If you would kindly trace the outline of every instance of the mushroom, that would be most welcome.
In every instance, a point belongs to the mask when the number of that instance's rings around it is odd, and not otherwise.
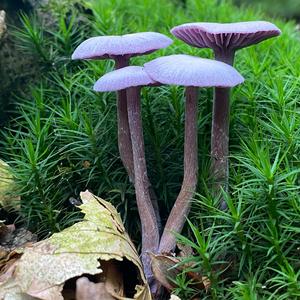
[[[159,229],[154,209],[150,197],[148,186],[148,179],[145,156],[143,133],[140,103],[140,90],[142,86],[153,85],[158,84],[152,80],[145,71],[143,67],[133,66],[129,66],[124,68],[110,72],[100,78],[94,85],[94,90],[99,92],[126,90],[127,98],[128,118],[132,144],[134,168],[135,187],[138,210],[141,222],[142,232],[142,260],[146,277],[151,284],[153,277],[150,264],[150,258],[147,252],[157,253],[159,242]]]
[[[150,76],[154,80],[164,84],[181,85],[186,87],[185,118],[184,164],[184,177],[180,192],[177,198],[169,216],[159,245],[159,252],[170,252],[176,247],[176,240],[173,232],[180,233],[182,229],[191,206],[191,200],[195,192],[198,179],[198,154],[197,131],[197,87],[219,87],[226,88],[236,86],[244,81],[243,77],[232,67],[222,62],[185,55],[171,55],[169,56],[161,57],[149,62],[144,65],[145,70]]]
[[[72,56],[72,59],[113,59],[115,62],[115,68],[118,69],[128,66],[131,57],[147,54],[168,46],[174,41],[162,34],[154,32],[141,32],[117,36],[101,36],[89,38],[80,44],[75,50]],[[126,90],[118,90],[117,95],[118,132],[118,145],[121,159],[130,179],[130,181],[134,183],[134,169],[130,134],[128,122],[127,107]],[[157,201],[153,191],[151,190],[152,197],[151,198],[159,221],[160,220]],[[149,189],[151,186],[150,181],[148,183]]]
[[[281,32],[274,24],[263,21],[253,21],[251,22],[244,22],[223,24],[219,23],[188,23],[174,27],[171,31],[173,35],[190,45],[200,48],[210,48],[214,51],[215,59],[226,63],[233,66],[235,52],[239,49],[255,44],[272,37],[278,36]],[[226,191],[228,188],[228,153],[229,136],[230,88],[216,88],[213,106],[212,128],[211,141],[212,174],[214,178],[214,190],[218,195],[222,188]],[[222,208],[225,209],[227,204],[222,200]]]

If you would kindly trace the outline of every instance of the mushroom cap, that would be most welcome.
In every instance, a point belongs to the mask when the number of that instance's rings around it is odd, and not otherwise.
[[[221,51],[228,50],[234,50],[246,47],[260,42],[269,38],[277,36],[281,34],[280,29],[270,22],[262,21],[251,21],[249,22],[227,23],[191,23],[183,24],[175,27],[170,31],[173,35],[190,45],[200,48],[210,48]]]
[[[124,89],[131,87],[140,86],[154,85],[157,83],[151,79],[149,75],[145,72],[144,68],[139,66],[128,66],[108,73],[103,76],[96,82],[94,86],[94,90],[100,92],[116,91]]]
[[[136,56],[153,52],[154,51],[169,46],[173,41],[165,35],[159,33],[153,32],[141,32],[139,33],[135,33],[118,36],[103,36],[93,37],[88,39],[83,42],[77,47],[72,55],[72,59],[97,59],[114,58],[118,56],[128,56],[126,57]]]
[[[204,87],[232,87],[242,83],[244,79],[234,68],[227,64],[218,61],[196,57],[188,55],[181,54],[177,55],[173,55],[160,57],[149,62],[144,65],[145,70],[150,76],[154,80],[164,84]]]

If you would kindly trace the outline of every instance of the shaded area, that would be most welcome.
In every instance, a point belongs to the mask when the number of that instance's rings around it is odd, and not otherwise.
[[[16,12],[20,11],[20,10],[28,12],[29,11],[33,8],[32,7],[27,1],[17,0],[12,0],[14,1],[8,0],[2,0],[0,3],[0,10],[5,10],[9,18],[13,18],[17,20],[18,18],[16,14]]]
[[[262,0],[264,1],[258,0],[234,0],[235,3],[239,5],[254,5],[257,7],[259,7],[268,14],[272,16],[281,17],[283,17],[289,19],[296,19],[298,22],[300,19],[300,1],[298,0]]]
[[[8,26],[7,32],[3,39],[0,43],[0,88],[0,125],[4,123],[7,118],[7,110],[10,110],[9,106],[12,104],[12,94],[15,90],[18,85],[22,82],[20,74],[22,71],[26,71],[26,65],[30,65],[30,62],[28,60],[18,56],[16,49],[15,39],[12,37],[11,32],[14,26],[20,25],[19,13],[24,12],[28,13],[32,10],[32,6],[26,1],[18,0],[9,1],[11,0],[2,0],[0,3],[0,10],[4,10],[6,13],[6,22]]]

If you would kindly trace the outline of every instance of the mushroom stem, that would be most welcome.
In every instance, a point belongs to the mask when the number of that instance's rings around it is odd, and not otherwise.
[[[155,212],[151,202],[149,190],[149,180],[147,174],[142,126],[140,102],[140,87],[132,87],[127,89],[127,95],[128,115],[129,125],[131,136],[133,155],[134,168],[135,186],[137,205],[141,222],[142,234],[142,254],[141,256],[146,277],[150,284],[154,278],[152,273],[149,252],[157,253],[159,242],[159,231]]]
[[[214,50],[215,60],[223,62],[229,65],[233,66],[234,61],[235,51],[233,50],[227,52],[225,51],[220,51]]]
[[[197,97],[198,91],[196,87],[187,87],[186,90],[185,117],[185,131],[184,154],[184,177],[181,189],[169,216],[160,242],[159,249],[159,253],[174,251],[176,244],[176,237],[174,236],[174,232],[179,233],[181,232],[190,209],[191,205],[191,200],[196,189],[198,170],[198,152],[197,129]]]
[[[133,155],[132,150],[132,143],[130,134],[130,130],[128,120],[128,112],[127,103],[126,90],[119,90],[117,93],[117,105],[118,127],[118,146],[121,160],[128,174],[130,181],[134,184],[135,180],[134,171]],[[161,220],[159,210],[158,201],[154,190],[149,180],[148,181],[148,185],[152,204],[154,208],[159,228],[161,231]],[[129,65],[129,58],[123,57],[118,57],[115,61],[115,68],[118,69],[125,67]]]
[[[118,146],[121,160],[128,174],[130,181],[134,184],[134,170],[131,141],[130,132],[128,121],[127,102],[126,94],[126,90],[121,90],[117,92],[117,107],[118,129]],[[129,65],[129,59],[122,57],[118,57],[115,62],[115,68],[118,69],[125,67]]]
[[[213,177],[213,192],[219,197],[222,189],[227,192],[228,188],[229,166],[228,160],[229,150],[229,127],[230,105],[230,88],[220,88],[216,87],[214,93],[213,110],[211,140],[211,155],[212,163],[211,170]],[[234,56],[234,51],[227,53],[223,53],[215,52],[215,59],[233,66]],[[223,198],[221,201],[221,210],[226,210],[227,206]]]
[[[213,192],[219,195],[222,187],[227,192],[228,186],[228,159],[229,127],[229,117],[230,105],[229,100],[230,88],[216,88],[215,93],[213,107],[213,111],[211,141],[212,174],[213,176]],[[220,204],[223,208],[224,203]]]

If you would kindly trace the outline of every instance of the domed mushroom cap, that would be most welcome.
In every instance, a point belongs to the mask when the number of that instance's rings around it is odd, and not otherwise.
[[[273,23],[262,21],[252,21],[250,22],[226,23],[189,23],[177,26],[172,29],[171,33],[178,38],[191,45],[200,48],[211,48],[215,50],[220,50],[225,51],[223,49],[234,50],[246,47],[260,42],[269,38],[277,36],[281,34],[281,32]]]
[[[145,72],[144,68],[139,66],[128,66],[108,73],[103,76],[95,83],[94,88],[95,91],[102,92],[115,91],[125,89],[130,87],[141,86],[154,85],[157,83],[151,79],[149,75]]]
[[[205,59],[187,55],[180,54],[178,55],[173,55],[161,57],[153,60],[144,65],[145,70],[153,80],[157,81],[164,84],[205,87],[233,87],[243,82],[244,78],[232,67],[222,62],[208,59]]]
[[[173,41],[165,35],[159,33],[153,32],[139,32],[141,33],[136,33],[119,36],[103,36],[93,37],[88,39],[80,44],[75,50],[72,56],[72,59],[98,59],[113,58],[117,56],[128,56],[128,57],[140,55],[150,53],[156,50],[169,46]]]

